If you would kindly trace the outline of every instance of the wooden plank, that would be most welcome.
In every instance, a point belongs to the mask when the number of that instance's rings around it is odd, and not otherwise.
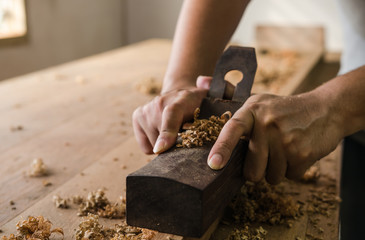
[[[4,113],[0,122],[0,129],[1,137],[0,152],[29,139],[46,130],[58,125],[67,120],[78,115],[111,98],[116,98],[120,95],[127,93],[126,85],[128,82],[129,92],[133,87],[134,83],[151,76],[158,79],[162,79],[171,45],[166,41],[151,40],[145,44],[137,44],[111,52],[101,54],[81,60],[65,64],[38,72],[1,82],[0,89],[0,112]],[[23,131],[12,132],[10,127],[20,125],[24,127]],[[156,59],[157,54],[160,58]]]

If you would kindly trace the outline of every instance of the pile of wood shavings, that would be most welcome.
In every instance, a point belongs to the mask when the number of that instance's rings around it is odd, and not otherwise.
[[[211,142],[215,142],[217,138],[225,123],[232,117],[232,113],[228,111],[223,114],[219,117],[213,115],[208,119],[198,119],[199,114],[201,109],[197,108],[194,112],[194,122],[189,126],[185,132],[179,133],[179,138],[180,136],[182,142],[175,145],[178,147],[184,147],[188,148],[197,147],[203,146],[204,143]]]
[[[226,239],[227,240],[264,240],[266,235],[267,235],[267,231],[260,226],[259,228],[250,228],[247,226],[246,226],[242,229],[236,229],[233,231],[231,233]]]
[[[234,212],[233,216],[237,223],[249,224],[250,223],[267,223],[272,225],[285,224],[290,227],[291,227],[293,221],[303,214],[302,205],[294,201],[292,197],[285,193],[283,189],[278,186],[272,186],[264,181],[256,184],[247,182],[241,189],[241,192],[231,201],[230,206]]]
[[[38,177],[42,176],[47,175],[47,170],[46,166],[41,158],[35,158],[32,162],[31,167],[29,171],[29,176],[34,177]]]
[[[155,236],[156,232],[154,231],[128,226],[124,221],[120,224],[116,224],[114,228],[107,228],[99,223],[99,216],[91,214],[88,214],[88,216],[83,218],[83,221],[79,224],[79,228],[76,231],[76,240],[87,240],[85,239],[100,240],[150,240]]]
[[[46,219],[42,216],[35,217],[31,216],[29,216],[26,220],[20,221],[16,224],[17,232],[19,232],[15,235],[11,233],[9,237],[4,236],[0,239],[3,240],[47,240],[51,238],[52,233],[57,233],[62,235],[63,237],[63,230],[64,229],[60,228],[51,229],[52,225],[52,223],[47,219]]]
[[[101,189],[99,189],[95,192],[90,192],[85,200],[81,202],[79,206],[79,210],[78,215],[81,216],[85,216],[89,214],[89,213],[96,214],[101,217],[108,218],[123,218],[125,215],[125,209],[126,204],[124,199],[123,198],[121,203],[119,203],[111,204],[110,202],[105,195],[105,192]]]
[[[73,196],[71,199],[66,198],[66,199],[60,197],[56,195],[52,198],[57,208],[66,208],[70,207],[68,202],[71,202],[79,206],[79,209],[77,215],[80,216],[87,216],[89,213],[97,215],[104,218],[121,219],[125,217],[126,207],[126,203],[124,198],[121,198],[121,202],[111,203],[105,195],[105,192],[101,189],[96,190],[98,191],[93,192],[89,192],[86,198],[84,198],[78,195]]]

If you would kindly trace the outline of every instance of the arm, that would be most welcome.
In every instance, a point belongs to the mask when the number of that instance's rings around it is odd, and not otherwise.
[[[176,30],[170,60],[164,81],[163,92],[166,92],[172,89],[184,88],[187,86],[195,86],[196,78],[200,75],[212,76],[213,72],[217,60],[221,54],[237,26],[249,1],[247,0],[230,0],[229,2],[218,0],[185,0],[181,11]]]
[[[214,169],[220,169],[227,163],[233,149],[242,135],[250,138],[249,148],[244,165],[244,174],[247,179],[253,181],[258,181],[265,177],[269,183],[278,183],[285,177],[292,179],[299,179],[308,167],[321,158],[333,151],[342,138],[365,128],[365,65],[351,72],[333,79],[312,91],[294,96],[282,97],[264,94],[251,96],[224,127],[209,155],[208,164]]]
[[[133,114],[133,125],[136,138],[145,153],[159,153],[165,151],[175,144],[177,134],[183,122],[191,119],[195,108],[199,107],[202,100],[206,95],[209,87],[209,79],[203,78],[196,80],[199,75],[212,75],[216,62],[237,26],[245,8],[248,4],[248,0],[232,0],[228,1],[214,0],[185,0],[179,19],[175,35],[170,59],[163,85],[162,94],[147,104],[138,108]],[[194,87],[197,80],[198,87]]]

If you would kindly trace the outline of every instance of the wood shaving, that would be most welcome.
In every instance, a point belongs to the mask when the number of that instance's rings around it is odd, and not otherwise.
[[[58,196],[59,195],[54,195],[53,198],[53,202],[54,202],[56,207],[58,208],[62,208],[65,209],[69,208],[68,201],[67,199],[64,199]]]
[[[225,123],[231,118],[232,114],[228,111],[223,114],[219,117],[213,115],[208,119],[198,119],[199,114],[201,109],[197,108],[194,112],[194,122],[188,126],[186,125],[187,130],[184,132],[178,134],[181,139],[181,143],[176,144],[177,147],[183,147],[187,148],[198,147],[203,146],[204,143],[211,142],[215,142],[217,138]]]
[[[267,231],[261,226],[258,228],[250,228],[247,226],[246,226],[242,229],[236,229],[232,231],[230,235],[225,239],[228,240],[264,240],[266,235],[267,235]]]
[[[79,225],[79,227],[76,231],[76,240],[87,240],[85,239],[99,240],[150,240],[156,235],[155,231],[148,230],[135,227],[128,226],[124,220],[121,224],[117,224],[112,228],[107,228],[99,223],[99,216],[89,213],[87,217],[84,217],[82,221]]]
[[[267,223],[271,225],[286,224],[288,227],[292,222],[292,221],[303,215],[302,206],[294,201],[292,197],[285,193],[283,189],[278,186],[272,186],[263,181],[256,184],[248,182],[241,188],[241,192],[233,199],[230,205],[234,212],[233,216],[236,222],[245,224],[257,222],[260,223]]]
[[[98,191],[93,192],[89,192],[86,198],[76,195],[68,199],[64,199],[56,195],[52,198],[58,208],[67,208],[69,207],[68,203],[71,202],[79,207],[77,215],[80,216],[87,216],[89,213],[97,215],[104,218],[121,219],[125,217],[126,209],[126,201],[122,197],[121,202],[111,203],[105,195],[105,192],[101,189],[96,190]]]
[[[162,82],[152,77],[141,80],[135,86],[138,91],[144,94],[146,94],[155,95],[160,93],[162,88]]]
[[[16,224],[17,234],[12,234],[11,233],[9,237],[4,236],[0,239],[3,240],[47,240],[51,238],[52,233],[57,233],[62,235],[63,236],[64,235],[63,230],[62,228],[57,228],[51,229],[52,227],[52,223],[47,219],[46,219],[42,216],[35,217],[31,216],[29,216],[26,220],[20,221]]]
[[[32,161],[31,167],[29,171],[29,176],[34,177],[38,177],[42,176],[47,175],[47,170],[46,166],[41,158],[37,158]]]

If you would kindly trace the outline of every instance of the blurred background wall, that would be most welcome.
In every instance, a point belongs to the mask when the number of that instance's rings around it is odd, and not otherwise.
[[[57,64],[80,58],[150,38],[172,38],[179,11],[184,0],[67,0],[27,0],[28,35],[23,43],[9,44],[0,44],[0,80]],[[254,42],[254,29],[257,24],[315,26],[324,26],[326,34],[326,48],[330,51],[341,51],[342,45],[341,28],[336,0],[323,0],[319,1],[313,0],[252,0],[232,40],[236,43],[248,46]]]
[[[0,80],[76,59],[112,49],[121,46],[125,43],[125,10],[124,1],[118,0],[37,0],[26,0],[26,10],[28,30],[28,34],[24,40],[16,41],[4,40],[4,42],[0,42]]]
[[[339,17],[336,0],[305,0],[251,0],[240,24],[232,40],[237,43],[243,44],[252,44],[254,41],[254,35],[255,25],[260,24],[299,25],[307,26],[312,25],[325,27],[326,35],[326,47],[331,51],[340,51],[342,47],[341,27]],[[129,43],[138,41],[152,37],[173,37],[174,29],[180,8],[183,0],[127,0],[128,5],[127,30],[127,38]]]

